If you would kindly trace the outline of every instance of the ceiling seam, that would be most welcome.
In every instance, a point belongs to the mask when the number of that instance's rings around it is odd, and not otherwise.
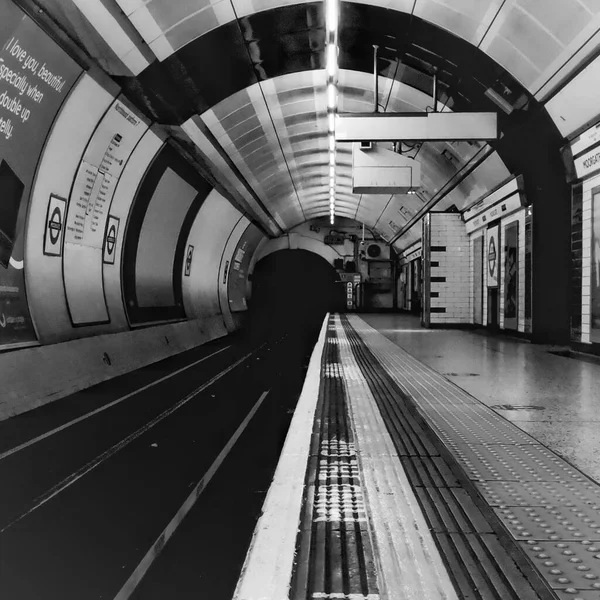
[[[495,15],[488,26],[481,39],[477,45],[477,48],[480,48],[487,35],[497,19],[500,13],[503,9],[507,1],[508,0],[502,0],[502,3]]]
[[[363,196],[363,194],[360,194],[359,202],[358,202],[355,214],[355,220],[356,220],[358,215],[358,211],[359,211]]]
[[[571,83],[576,76],[600,56],[600,47],[595,49],[583,62],[580,66],[575,69],[547,96],[543,102],[544,105]],[[594,38],[600,31],[598,28],[590,37],[585,40],[575,52],[571,54],[571,57],[563,62],[552,75],[547,78],[546,81],[541,84],[535,92],[531,92],[534,97],[543,89],[562,68],[580,52],[582,48]]]
[[[306,218],[305,212],[298,193],[295,182],[290,169],[289,164],[285,155],[282,144],[273,119],[272,114],[261,84],[263,82],[259,81],[258,86],[261,92],[269,117],[283,158],[295,193],[304,218]],[[247,46],[246,46],[248,53],[249,53]]]
[[[380,215],[377,220],[373,226],[374,229],[376,229],[378,223],[389,205],[391,201],[394,196],[394,194],[392,194],[389,199],[385,206],[381,212]]]
[[[218,155],[222,158],[238,179],[242,186],[247,190],[258,205],[272,221],[283,234],[284,229],[279,224],[275,218],[264,204],[252,186],[241,172],[228,153],[221,145],[207,124],[200,117],[194,122],[203,135],[207,138],[210,143],[215,149]]]
[[[262,87],[261,82],[257,74],[258,87],[261,93],[276,138],[293,187],[304,219],[306,219],[304,208],[302,204],[286,157],[272,116],[271,111]],[[247,42],[244,37],[235,6],[233,0],[229,0],[235,17],[237,26],[244,41],[244,46],[251,65],[253,66],[252,56]]]

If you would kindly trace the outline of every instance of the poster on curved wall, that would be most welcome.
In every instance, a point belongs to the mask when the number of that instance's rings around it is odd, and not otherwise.
[[[0,2],[0,278],[0,346],[23,345],[37,340],[28,310],[24,286],[24,232],[28,205],[35,172],[47,135],[62,104],[82,71],[80,67],[45,34],[36,24],[11,2]]]
[[[229,307],[232,312],[247,310],[246,293],[246,288],[248,273],[250,262],[255,251],[264,234],[254,225],[250,224],[241,237],[229,262],[228,283],[228,291]]]
[[[212,188],[168,143],[158,154],[146,173],[139,187],[129,218],[124,240],[123,263],[123,290],[127,315],[130,325],[134,327],[185,319],[182,290],[182,275],[186,241],[199,209]]]
[[[116,187],[129,158],[149,125],[146,121],[126,105],[124,100],[116,99],[106,112],[94,132],[85,150],[74,181],[68,206],[63,256],[63,277],[69,315],[74,326],[106,323],[110,321],[104,293],[103,276],[103,253],[107,231],[107,225],[110,208]]]

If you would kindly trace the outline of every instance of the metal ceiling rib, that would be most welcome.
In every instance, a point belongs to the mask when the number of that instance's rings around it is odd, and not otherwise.
[[[573,63],[572,68],[585,59],[583,52],[591,52],[595,48],[586,46],[586,42],[600,29],[600,6],[596,0],[358,0],[357,4],[368,4],[414,15],[438,26],[480,48],[500,64],[535,95],[574,55],[583,54]],[[224,24],[259,12],[296,4],[309,4],[304,0],[177,0],[116,0],[122,9],[161,61],[196,38]]]
[[[288,230],[297,223],[328,214],[328,159],[325,86],[325,71],[317,70],[300,72],[273,78],[262,84],[256,84],[229,97],[204,113],[200,117],[282,227]],[[352,167],[351,146],[339,144],[336,165],[336,197],[339,202],[340,213],[374,227],[378,234],[389,240],[459,171],[466,165],[484,144],[477,142],[425,143],[418,151],[423,167],[422,181],[425,189],[421,196],[360,195],[352,193]],[[340,111],[345,112],[367,112],[373,109],[372,77],[362,72],[341,70],[339,74]],[[395,112],[400,110],[423,111],[431,107],[431,97],[399,81],[381,77],[379,103]],[[456,190],[446,204],[460,207],[473,198],[471,192],[482,193],[507,177],[507,169],[502,165],[497,176],[470,187],[466,184]],[[458,193],[469,190],[462,199]],[[265,102],[269,105],[269,116],[266,112]]]
[[[251,0],[86,0],[90,4],[116,2],[151,50],[159,60],[143,72],[140,82],[151,111],[179,123],[191,118],[200,118],[281,228],[287,230],[306,219],[327,214],[327,139],[322,1]],[[488,85],[510,105],[523,90],[498,64],[533,94],[547,95],[599,45],[594,40],[600,29],[600,0],[361,0],[341,5],[339,111],[362,112],[373,110],[370,44],[380,43],[382,53],[379,104],[391,112],[424,111],[432,107],[430,67],[439,68],[440,98],[447,110],[468,110],[479,104]],[[348,215],[376,228],[385,239],[393,239],[407,224],[482,149],[482,145],[462,143],[426,143],[418,151],[424,188],[420,196],[361,196],[351,193],[351,152],[339,146],[336,167],[336,196]],[[492,153],[480,167],[448,193],[437,208],[461,207],[503,180],[508,171],[497,154]],[[475,57],[470,43],[485,52]],[[145,85],[161,87],[154,96]],[[429,22],[444,30],[433,33]],[[160,77],[174,84],[159,86]]]

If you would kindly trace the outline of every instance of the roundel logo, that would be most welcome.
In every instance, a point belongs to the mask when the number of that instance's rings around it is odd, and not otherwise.
[[[488,253],[489,274],[493,277],[495,276],[497,261],[496,247],[495,238],[491,237],[489,242]]]
[[[56,206],[53,211],[50,218],[48,225],[48,229],[51,243],[55,246],[59,240],[62,227],[62,215],[60,210],[58,206]]]
[[[109,255],[112,255],[115,247],[116,239],[116,228],[114,223],[111,225],[107,234],[106,243],[106,248]]]

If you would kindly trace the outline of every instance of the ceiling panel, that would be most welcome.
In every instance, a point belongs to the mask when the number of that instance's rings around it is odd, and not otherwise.
[[[502,0],[417,0],[414,11],[415,15],[433,23],[476,45],[480,42],[485,32],[495,17],[502,4]]]

